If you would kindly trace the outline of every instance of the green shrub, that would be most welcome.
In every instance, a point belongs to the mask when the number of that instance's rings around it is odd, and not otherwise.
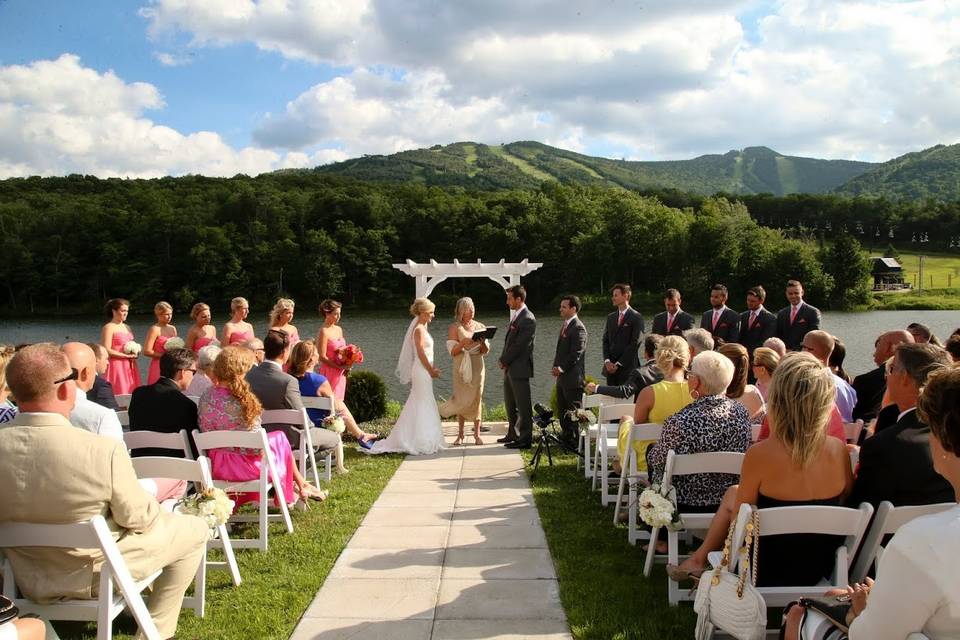
[[[372,371],[366,370],[351,372],[347,379],[345,395],[345,402],[350,409],[355,419],[359,423],[381,418],[387,414],[387,388],[381,377]]]

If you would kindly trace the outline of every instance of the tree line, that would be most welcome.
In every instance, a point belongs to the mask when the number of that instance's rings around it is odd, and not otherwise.
[[[149,180],[99,179],[89,176],[0,180],[0,242],[3,250],[0,309],[6,314],[93,310],[110,297],[128,297],[137,311],[145,311],[162,298],[182,310],[199,300],[221,305],[242,294],[257,308],[267,308],[278,295],[290,296],[311,307],[322,298],[334,297],[362,306],[400,305],[413,296],[413,282],[390,265],[408,258],[418,261],[529,259],[545,265],[524,279],[534,305],[548,304],[565,292],[605,295],[611,284],[624,280],[656,302],[666,287],[678,287],[691,302],[705,305],[711,283],[724,282],[735,296],[758,283],[778,293],[788,278],[802,280],[809,299],[827,307],[843,307],[866,301],[868,268],[854,224],[926,227],[939,244],[960,231],[960,209],[956,203],[900,204],[834,196],[692,196],[675,192],[639,193],[621,189],[545,183],[537,190],[474,191],[406,184],[367,183],[310,172],[295,171],[220,179],[195,176]],[[775,224],[779,218],[807,222],[806,230]],[[452,280],[440,294],[453,295],[466,284]],[[492,285],[482,295],[501,297]]]

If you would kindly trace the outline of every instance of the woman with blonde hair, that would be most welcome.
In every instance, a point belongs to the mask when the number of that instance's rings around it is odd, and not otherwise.
[[[130,394],[133,390],[141,385],[141,380],[139,370],[137,366],[138,351],[128,353],[127,345],[134,342],[134,335],[126,323],[130,305],[128,300],[120,298],[110,300],[106,303],[105,312],[108,322],[103,326],[101,334],[101,343],[109,355],[108,367],[104,377],[112,386],[115,394]]]
[[[219,344],[217,340],[215,327],[211,324],[212,318],[211,310],[210,306],[202,302],[198,302],[191,308],[190,317],[195,321],[189,330],[187,336],[185,343],[186,348],[191,349],[197,354],[204,347],[213,344]]]
[[[341,362],[337,352],[346,346],[342,328],[339,324],[342,312],[342,304],[336,300],[326,299],[319,304],[319,311],[323,318],[323,324],[318,331],[316,342],[320,362],[319,371],[328,381],[338,400],[342,401],[345,395],[346,381],[346,375],[351,367]]]
[[[752,371],[756,380],[756,387],[765,401],[767,400],[769,388],[772,376],[780,361],[781,357],[775,350],[767,347],[758,347],[753,353]]]
[[[726,391],[726,396],[742,405],[746,410],[751,422],[759,422],[762,418],[764,411],[765,401],[756,386],[747,383],[750,362],[747,349],[739,343],[727,343],[720,346],[716,351],[730,360],[734,366],[733,377]]]
[[[214,364],[213,374],[217,382],[201,396],[199,403],[199,426],[201,431],[251,431],[262,428],[261,421],[262,406],[245,379],[245,375],[253,365],[253,353],[248,349],[238,346],[228,346],[221,351]],[[277,500],[284,499],[288,505],[296,502],[297,495],[304,499],[325,500],[326,493],[312,486],[300,475],[286,434],[282,430],[266,433],[270,451],[277,469],[280,487],[275,487]],[[239,448],[211,449],[207,454],[211,460],[212,474],[215,479],[236,482],[257,480],[263,460],[260,451]],[[257,500],[257,493],[244,493],[239,497],[238,504]]]
[[[678,566],[668,565],[667,574],[676,581],[699,575],[707,566],[707,554],[722,547],[731,521],[742,504],[752,504],[760,508],[783,506],[824,505],[842,506],[852,487],[853,479],[848,451],[844,442],[827,436],[827,428],[835,398],[834,375],[809,353],[790,353],[781,362],[774,373],[767,410],[773,436],[748,448],[741,470],[740,483],[729,488],[702,544],[691,556]],[[814,533],[765,537],[760,547],[761,558],[758,564],[757,586],[771,586],[815,584],[831,572],[838,544],[834,537]]]
[[[482,401],[485,374],[484,357],[489,351],[489,341],[474,341],[472,337],[474,333],[485,329],[485,325],[475,320],[475,307],[471,298],[463,297],[457,301],[455,309],[455,321],[448,327],[447,350],[453,358],[453,396],[439,407],[440,415],[444,417],[457,416],[459,432],[453,446],[463,444],[465,420],[473,420],[474,428],[473,438],[476,445],[483,445],[480,435],[482,415]]]
[[[5,370],[9,361],[13,356],[15,352],[15,348],[5,345],[0,345],[0,424],[6,423],[12,421],[16,416],[18,412],[18,408],[9,401],[10,390],[6,382],[6,377]]]
[[[435,306],[428,298],[417,298],[409,309],[413,318],[404,337],[395,373],[402,383],[411,385],[411,391],[398,419],[388,437],[373,444],[368,453],[404,452],[415,455],[434,453],[445,446],[437,404],[433,393],[432,380],[440,376],[440,370],[433,365],[433,340],[427,328],[434,317]]]
[[[290,324],[294,316],[295,304],[293,300],[288,298],[279,298],[276,302],[269,315],[269,329],[280,331],[287,334],[291,347],[300,341],[298,330],[294,325]]]
[[[249,303],[244,297],[236,297],[231,300],[231,319],[224,325],[221,336],[221,344],[228,346],[238,344],[243,344],[255,337],[253,326],[245,320],[249,314]]]
[[[166,352],[165,344],[169,339],[177,337],[177,328],[171,324],[173,309],[169,303],[162,301],[155,304],[154,311],[157,322],[148,329],[142,353],[151,359],[148,371],[147,384],[154,384],[160,377],[159,361]]]

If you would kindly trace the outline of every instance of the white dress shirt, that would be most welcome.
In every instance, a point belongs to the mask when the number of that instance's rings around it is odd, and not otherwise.
[[[77,387],[76,392],[76,403],[70,414],[70,423],[74,426],[89,431],[93,433],[123,441],[123,431],[116,411],[106,408],[87,399],[85,392]]]

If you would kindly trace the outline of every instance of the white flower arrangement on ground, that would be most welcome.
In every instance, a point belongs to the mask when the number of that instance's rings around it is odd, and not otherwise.
[[[185,343],[183,339],[175,336],[168,339],[164,344],[164,350],[168,351],[176,349],[181,349],[185,348]]]
[[[233,511],[235,502],[229,498],[225,492],[218,488],[211,488],[184,498],[177,506],[177,512],[197,516],[203,519],[211,531],[211,537],[216,536],[216,527],[226,524]]]
[[[567,417],[571,420],[577,422],[580,428],[584,429],[591,424],[595,423],[596,419],[595,415],[591,412],[585,409],[580,408],[576,408],[567,412]]]
[[[683,526],[676,507],[676,492],[672,486],[664,492],[659,485],[655,484],[641,492],[638,501],[638,515],[645,524],[652,527],[666,527],[680,530]]]
[[[142,349],[141,345],[135,341],[132,340],[127,342],[123,346],[123,353],[130,355],[138,355],[141,353]]]
[[[345,430],[345,424],[343,419],[340,415],[333,414],[323,419],[322,423],[325,428],[335,432],[341,435]]]

